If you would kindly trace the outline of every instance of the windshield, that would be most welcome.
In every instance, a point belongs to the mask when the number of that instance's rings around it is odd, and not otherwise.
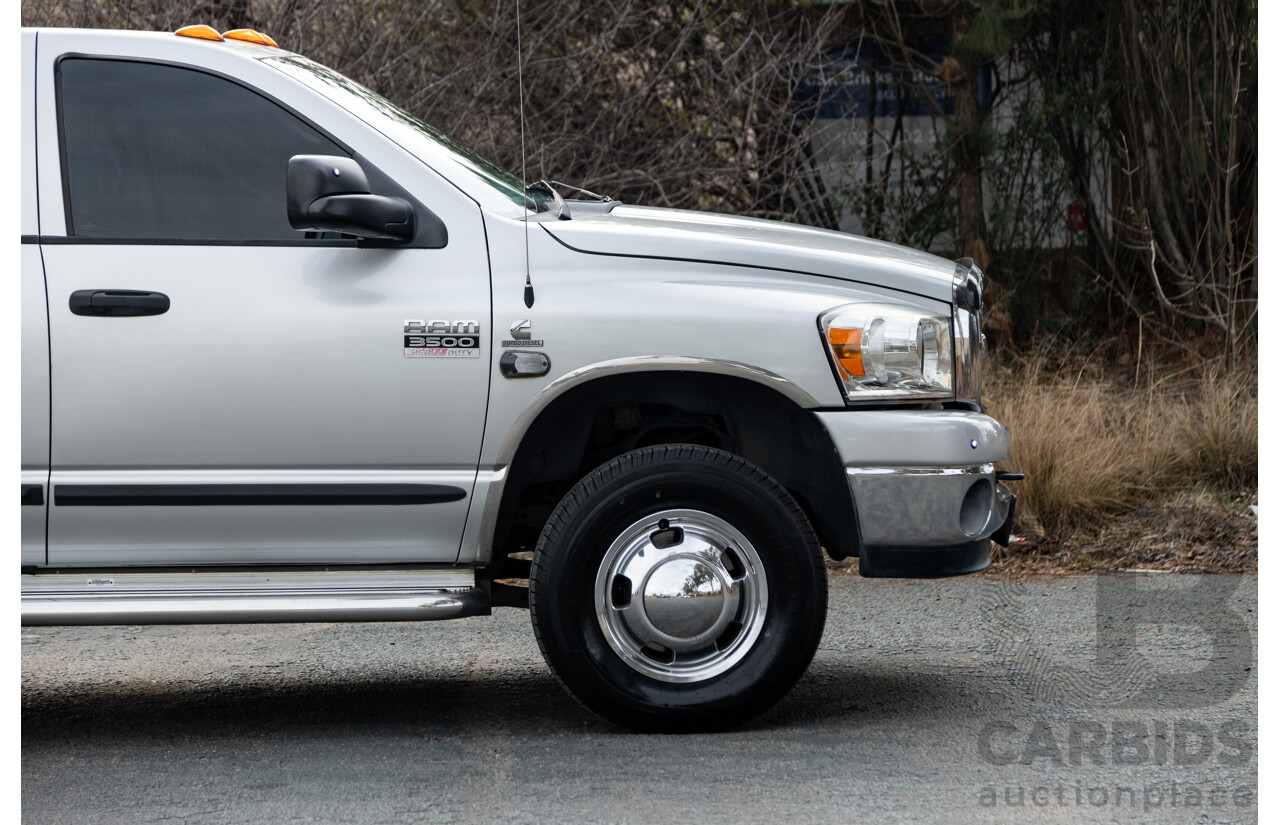
[[[270,57],[264,61],[312,86],[356,115],[363,108],[368,108],[413,131],[418,138],[428,141],[435,148],[444,152],[474,179],[517,206],[539,212],[550,210],[551,195],[541,190],[528,191],[520,179],[368,88],[327,67],[301,56],[291,55],[284,57]],[[420,156],[425,163],[431,160]]]

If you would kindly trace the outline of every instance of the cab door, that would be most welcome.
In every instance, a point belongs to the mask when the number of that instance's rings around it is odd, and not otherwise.
[[[41,147],[40,195],[50,331],[52,431],[48,563],[55,566],[389,563],[454,561],[474,484],[487,398],[489,357],[483,334],[463,357],[420,357],[405,344],[408,321],[441,321],[489,331],[489,272],[478,205],[366,125],[243,53],[253,46],[210,43],[197,65],[188,60],[192,45],[155,38],[143,41],[42,32],[38,46]],[[285,171],[295,154],[341,155],[360,161],[376,193],[403,197],[413,202],[422,232],[407,246],[369,248],[347,237],[298,232],[286,222]]]

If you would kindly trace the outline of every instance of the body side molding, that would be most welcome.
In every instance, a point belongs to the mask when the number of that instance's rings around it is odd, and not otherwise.
[[[466,491],[458,487],[436,484],[90,484],[56,483],[53,488],[52,500],[55,506],[288,506],[405,505],[448,503],[466,498]]]

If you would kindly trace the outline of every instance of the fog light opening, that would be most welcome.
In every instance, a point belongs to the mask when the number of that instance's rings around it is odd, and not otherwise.
[[[980,478],[973,483],[966,493],[960,508],[960,527],[966,535],[975,536],[984,528],[987,523],[992,507],[993,486],[990,480],[986,478]]]

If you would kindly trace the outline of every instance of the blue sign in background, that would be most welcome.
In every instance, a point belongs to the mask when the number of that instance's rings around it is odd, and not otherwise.
[[[889,54],[873,45],[865,44],[829,52],[816,63],[800,68],[793,94],[796,117],[857,118],[867,117],[871,113],[872,67],[875,71],[875,117],[895,116],[900,112],[905,116],[931,115],[938,111],[954,115],[954,95],[935,71],[950,52],[951,44],[948,37],[918,41],[912,46],[920,65],[912,77],[902,77],[909,69],[895,65]],[[984,105],[989,98],[994,80],[992,66],[981,67],[978,78],[978,105]],[[933,97],[937,108],[929,105],[927,97]]]

